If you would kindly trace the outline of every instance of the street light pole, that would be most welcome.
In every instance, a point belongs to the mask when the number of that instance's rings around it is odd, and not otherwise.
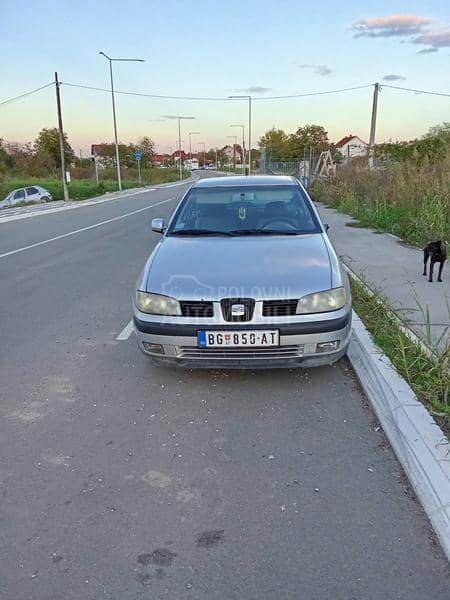
[[[181,120],[192,120],[196,118],[190,116],[170,115],[163,115],[163,118],[177,120],[178,122],[178,137],[179,159],[179,175],[180,181],[182,178],[182,174],[181,151]],[[176,159],[176,152],[175,157]]]
[[[249,163],[249,174],[251,174],[251,138],[252,116],[252,96],[248,95],[233,95],[228,98],[237,99],[248,99],[248,156],[249,160],[248,165]]]
[[[198,142],[199,145],[203,145],[203,167],[205,167],[206,161],[206,146],[205,142]]]
[[[117,176],[119,191],[122,191],[122,185],[120,163],[119,147],[117,130],[117,126],[115,102],[112,62],[145,62],[144,59],[111,58],[103,52],[101,51],[98,53],[102,55],[109,61],[110,72],[111,92],[112,99],[113,121],[114,131],[116,160]]]
[[[201,132],[189,132],[189,157],[192,161],[192,146],[191,137],[192,135],[196,135],[200,133]]]
[[[235,139],[234,140],[233,151],[233,167],[234,173],[236,170],[236,152],[237,136],[235,135],[229,135],[226,137],[231,138]]]
[[[245,165],[245,126],[241,124],[233,124],[229,126],[232,127],[238,127],[242,128],[242,171],[244,171]]]

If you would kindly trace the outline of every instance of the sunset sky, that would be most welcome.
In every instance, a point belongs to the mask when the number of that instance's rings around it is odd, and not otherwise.
[[[2,76],[0,80],[0,102],[50,82],[56,69],[63,82],[109,88],[108,65],[100,50],[114,57],[144,58],[146,63],[115,63],[115,88],[126,91],[179,96],[226,97],[231,94],[250,93],[254,96],[253,144],[272,125],[290,132],[307,123],[323,124],[333,142],[349,133],[368,139],[372,96],[372,88],[330,95],[284,100],[261,100],[268,97],[351,87],[379,83],[450,93],[450,5],[448,0],[419,1],[394,1],[300,2],[296,0],[228,0],[224,2],[150,1],[105,1],[66,3],[48,0],[18,0],[0,3],[0,27],[2,43]],[[162,116],[178,114],[195,117],[195,121],[184,122],[182,139],[187,143],[187,131],[201,131],[193,140],[220,147],[231,141],[227,136],[239,132],[228,127],[232,123],[247,123],[247,104],[242,101],[183,101],[117,95],[118,133],[123,142],[134,141],[145,134],[153,138],[161,152],[176,148],[177,122]],[[383,87],[380,95],[377,141],[407,139],[422,135],[434,124],[450,120],[450,98],[399,91]],[[113,139],[110,94],[62,85],[64,125],[75,151],[86,155],[90,144]],[[19,101],[0,106],[0,138],[21,142],[33,140],[40,129],[57,125],[53,86]]]

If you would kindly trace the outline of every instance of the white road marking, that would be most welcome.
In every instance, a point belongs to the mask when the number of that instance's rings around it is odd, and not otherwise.
[[[146,207],[129,212],[94,224],[89,226],[85,227],[39,242],[1,254],[0,255],[0,259],[20,253],[52,242],[72,236],[82,232],[97,228],[106,224],[120,220],[139,213],[143,212],[152,208],[174,200],[174,198],[169,198]]]
[[[131,319],[121,332],[115,339],[121,341],[128,340],[131,335],[133,332],[133,320]]]

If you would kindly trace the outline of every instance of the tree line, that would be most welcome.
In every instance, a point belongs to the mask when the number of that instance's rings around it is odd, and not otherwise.
[[[10,173],[20,173],[32,176],[42,176],[57,173],[61,166],[59,132],[57,128],[43,128],[39,133],[34,142],[23,144],[7,143],[0,138],[0,177]],[[125,168],[137,166],[133,153],[139,148],[142,152],[141,167],[146,168],[151,166],[155,148],[154,142],[148,136],[144,136],[137,143],[119,144],[119,152],[121,163]],[[115,144],[105,142],[98,145],[98,152],[102,159],[102,167],[113,167],[115,163]],[[76,162],[77,158],[66,134],[64,134],[64,149],[65,163],[68,168]],[[91,158],[81,160],[81,166],[90,166]]]

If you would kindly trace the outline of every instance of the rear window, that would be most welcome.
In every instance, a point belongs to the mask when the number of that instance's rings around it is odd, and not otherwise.
[[[276,186],[192,188],[177,211],[168,231],[168,235],[187,230],[197,231],[212,230],[225,233],[245,230],[251,232],[274,230],[283,233],[316,233],[322,231],[309,201],[300,186],[290,185]]]
[[[13,197],[15,200],[18,199],[25,198],[25,191],[24,189],[20,189],[15,192]]]

